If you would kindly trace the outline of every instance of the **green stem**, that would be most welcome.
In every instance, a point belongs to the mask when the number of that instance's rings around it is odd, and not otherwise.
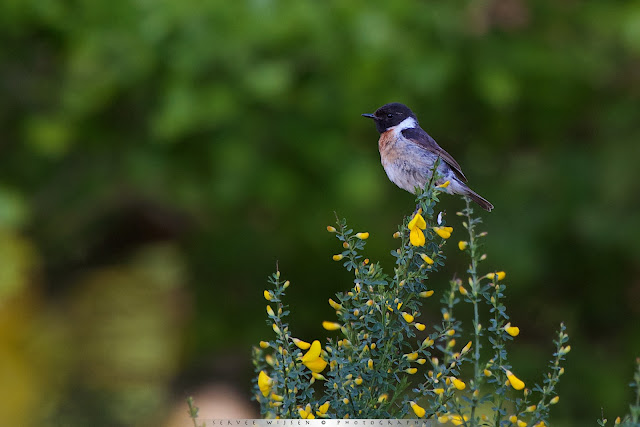
[[[479,318],[478,295],[479,295],[479,282],[477,272],[478,258],[475,231],[475,225],[472,216],[472,210],[469,198],[465,198],[467,223],[469,238],[469,243],[471,262],[469,270],[471,277],[471,291],[474,316],[473,324],[474,330],[474,378],[473,391],[478,390],[481,378],[480,355],[480,342],[481,332],[479,328],[480,323]],[[477,396],[473,395],[472,399],[471,414],[470,419],[473,426],[475,423],[475,413],[478,402]]]
[[[495,314],[494,316],[496,329],[494,332],[496,338],[494,348],[496,349],[498,370],[495,372],[497,377],[499,374],[498,384],[504,384],[506,375],[502,367],[505,360],[502,356],[503,352],[504,342],[502,338],[502,334],[500,332],[500,322],[498,306],[499,285],[494,280],[495,290],[495,297],[493,305]],[[495,427],[500,427],[501,415],[501,411],[504,400],[504,393],[498,393],[497,404],[494,421]]]

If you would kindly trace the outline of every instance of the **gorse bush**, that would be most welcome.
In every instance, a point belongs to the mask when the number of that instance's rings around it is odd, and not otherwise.
[[[354,274],[354,287],[328,301],[337,315],[337,321],[324,321],[323,328],[336,333],[323,344],[317,339],[309,343],[296,337],[287,321],[289,310],[283,299],[290,282],[283,279],[278,271],[270,277],[271,288],[264,291],[267,304],[268,323],[276,334],[274,339],[262,342],[254,350],[254,363],[256,367],[255,396],[265,417],[296,418],[392,418],[419,417],[468,426],[485,425],[547,425],[550,407],[559,401],[556,386],[564,371],[561,365],[570,348],[564,325],[560,325],[549,370],[535,386],[528,388],[508,361],[508,345],[519,333],[519,328],[511,324],[504,303],[505,273],[501,271],[481,271],[480,264],[486,257],[481,251],[481,240],[487,234],[476,230],[482,220],[474,215],[468,200],[465,210],[458,213],[468,237],[458,242],[457,248],[470,257],[466,280],[455,278],[444,288],[429,283],[430,276],[445,265],[444,249],[453,230],[436,211],[438,196],[444,185],[436,188],[431,182],[417,192],[417,207],[414,213],[405,217],[395,236],[401,243],[392,253],[396,260],[393,275],[386,274],[378,263],[372,262],[361,254],[369,236],[366,232],[354,233],[343,219],[328,228],[342,244],[343,251],[332,258]],[[417,322],[423,305],[439,299],[440,305],[437,309],[429,305],[428,311],[440,310],[441,322],[428,325]],[[456,316],[460,310],[472,310],[472,324],[464,325]]]
[[[439,194],[448,183],[434,187],[433,180],[417,192],[417,206],[414,213],[405,217],[394,237],[400,240],[400,247],[390,253],[396,258],[393,276],[385,274],[380,266],[360,255],[369,237],[369,232],[354,233],[343,219],[326,228],[341,241],[343,251],[332,258],[354,274],[354,286],[348,291],[328,300],[339,321],[324,321],[322,327],[337,334],[323,345],[318,339],[309,343],[294,336],[287,321],[289,310],[283,299],[290,282],[283,279],[279,270],[269,278],[271,288],[264,291],[269,324],[276,336],[254,348],[254,364],[258,374],[254,381],[255,399],[259,402],[262,415],[269,418],[397,418],[416,417],[465,426],[548,426],[550,408],[560,400],[555,388],[565,369],[561,365],[570,349],[564,323],[559,328],[551,361],[540,383],[529,388],[516,374],[517,370],[509,364],[507,344],[519,335],[519,328],[511,324],[504,301],[506,273],[502,271],[481,272],[479,265],[487,256],[481,252],[481,240],[487,234],[476,230],[482,220],[475,216],[467,198],[465,210],[459,212],[467,237],[456,244],[470,259],[466,280],[455,278],[444,289],[427,285],[430,275],[444,266],[446,257],[443,251],[453,231],[436,210]],[[635,402],[631,404],[629,414],[615,419],[614,425],[640,427],[640,358],[631,387],[635,389]],[[439,293],[441,321],[430,325],[417,322],[422,305],[436,300]],[[471,325],[466,325],[455,317],[458,312],[467,309],[472,313]],[[608,425],[604,416],[597,422],[602,426]],[[196,418],[190,404],[191,417]]]

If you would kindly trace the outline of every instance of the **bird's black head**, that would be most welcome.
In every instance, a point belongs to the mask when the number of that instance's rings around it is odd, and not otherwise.
[[[362,116],[372,118],[375,122],[377,130],[381,133],[401,123],[408,118],[413,118],[416,123],[409,127],[417,126],[417,119],[413,112],[406,106],[400,103],[389,103],[377,109],[374,114],[362,114]]]

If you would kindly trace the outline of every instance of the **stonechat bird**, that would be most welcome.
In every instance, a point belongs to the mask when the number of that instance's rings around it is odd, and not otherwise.
[[[362,114],[362,116],[372,118],[380,135],[378,145],[382,164],[389,179],[399,187],[409,192],[414,193],[416,187],[423,188],[431,176],[434,165],[439,156],[441,160],[437,170],[440,176],[436,183],[438,185],[450,182],[444,191],[450,194],[456,194],[467,196],[485,210],[490,211],[494,208],[491,203],[469,188],[466,184],[467,180],[460,166],[452,156],[439,146],[433,138],[419,126],[416,115],[406,106],[400,103],[389,103],[379,108],[372,114]]]

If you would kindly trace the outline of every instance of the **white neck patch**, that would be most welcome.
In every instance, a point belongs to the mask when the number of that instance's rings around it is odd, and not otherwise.
[[[400,132],[403,130],[417,127],[418,126],[418,122],[412,117],[408,117],[397,125],[391,128],[392,129],[396,132]]]

